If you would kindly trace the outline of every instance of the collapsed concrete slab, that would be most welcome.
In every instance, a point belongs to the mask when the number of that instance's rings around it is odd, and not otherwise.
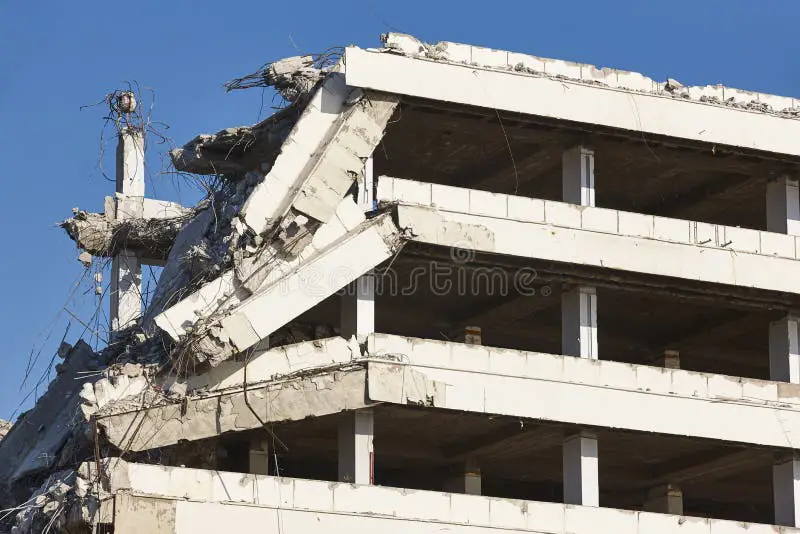
[[[140,451],[174,444],[181,440],[195,440],[215,436],[225,432],[239,431],[259,428],[266,424],[326,415],[369,406],[365,393],[366,381],[365,366],[348,364],[346,366],[315,373],[311,376],[295,378],[290,377],[263,385],[248,387],[246,391],[242,386],[234,390],[211,396],[147,407],[123,413],[107,415],[100,413],[97,420],[111,443],[123,450]]]
[[[257,292],[219,317],[213,316],[199,328],[195,325],[191,336],[184,340],[187,351],[198,360],[214,365],[257,344],[276,330],[378,265],[392,257],[402,245],[404,239],[388,215],[381,215],[359,225],[349,232],[318,249],[312,246],[294,261],[275,267]],[[177,333],[176,325],[182,325],[184,321],[175,321],[163,314],[155,320],[166,332]],[[290,299],[285,298],[287,292],[294,296]]]
[[[313,96],[287,138],[275,162],[262,183],[255,188],[242,209],[239,218],[244,227],[239,232],[249,231],[258,236],[274,227],[283,216],[289,215],[290,222],[301,213],[321,223],[329,221],[342,198],[355,181],[363,177],[364,164],[380,141],[387,123],[399,101],[398,97],[381,93],[354,91],[345,85],[342,74],[335,71],[327,77]],[[298,213],[289,213],[293,208]]]
[[[273,161],[297,119],[299,112],[295,107],[289,107],[252,126],[227,128],[214,134],[201,134],[180,148],[169,151],[174,167],[179,171],[197,174],[223,174],[234,180],[237,175],[250,171],[261,171],[264,164],[268,165]]]
[[[11,422],[0,419],[0,440],[1,440],[7,435],[11,428],[13,424]]]

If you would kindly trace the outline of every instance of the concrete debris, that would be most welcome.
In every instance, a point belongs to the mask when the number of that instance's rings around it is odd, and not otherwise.
[[[248,171],[265,172],[270,167],[281,147],[296,121],[300,111],[297,106],[291,106],[253,126],[227,128],[215,134],[201,134],[181,148],[174,149],[169,153],[176,170],[197,174],[221,174],[232,180]]]
[[[11,430],[13,423],[0,419],[0,440],[2,440],[8,433]]]
[[[85,265],[91,265],[91,255],[102,257],[110,257],[124,249],[131,250],[146,258],[161,260],[166,259],[178,232],[188,220],[187,216],[164,219],[151,218],[145,219],[113,219],[104,214],[92,213],[76,209],[73,217],[63,221],[60,225],[77,245],[86,252],[78,258]]]
[[[800,117],[800,112],[795,99],[735,89],[720,85],[698,86],[686,86],[671,78],[661,83],[638,73],[529,55],[496,50],[451,42],[427,43],[407,34],[391,32],[382,35],[383,48],[378,51],[411,57],[469,65],[486,69],[507,70],[542,77],[549,77],[583,84],[607,87],[633,92],[655,94],[666,97],[693,100],[700,102],[755,111],[793,118]]]
[[[86,267],[90,267],[92,263],[93,259],[93,256],[89,253],[84,251],[80,253],[77,259]]]
[[[324,54],[296,56],[282,59],[266,65],[252,74],[231,81],[225,84],[226,90],[245,89],[255,87],[272,87],[288,102],[302,105],[307,99],[318,82],[324,77],[326,73],[338,60],[338,55],[332,51]]]
[[[59,368],[60,372],[31,410],[22,415],[0,443],[0,505],[8,505],[27,497],[41,482],[48,472],[71,461],[67,457],[84,443],[84,428],[78,415],[81,402],[79,396],[82,386],[93,379],[80,373],[86,370],[90,362],[98,357],[86,342],[80,341],[69,352]]]

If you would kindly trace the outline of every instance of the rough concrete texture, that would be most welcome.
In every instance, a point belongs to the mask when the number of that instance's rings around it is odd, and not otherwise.
[[[175,168],[180,171],[198,174],[228,174],[233,180],[238,175],[251,171],[260,172],[262,163],[274,161],[286,137],[296,121],[300,111],[296,106],[291,106],[253,126],[227,128],[214,134],[201,134],[182,147],[171,151],[170,155]]]
[[[234,391],[146,408],[119,414],[101,416],[98,420],[110,442],[124,450],[138,451],[156,448],[176,443],[180,440],[196,440],[228,432],[260,428],[264,424],[330,414],[366,407],[366,369],[362,366],[348,364],[337,369],[319,371],[312,375],[285,379]]]
[[[145,258],[155,260],[166,260],[179,231],[190,217],[182,216],[168,219],[142,218],[118,220],[109,217],[105,214],[91,213],[76,209],[73,217],[59,223],[78,247],[95,256],[102,257],[111,257],[123,250],[130,250]]]
[[[402,245],[404,239],[388,215],[381,215],[362,224],[319,250],[315,249],[305,259],[301,254],[295,267],[280,272],[274,280],[269,280],[254,294],[221,318],[215,318],[195,330],[184,345],[187,353],[199,361],[215,365],[239,352],[249,349],[287,323],[335,293],[360,276],[392,257]],[[314,277],[314,273],[328,273],[337,268],[337,276]],[[290,299],[284,298],[287,292],[294,296]]]
[[[11,422],[0,419],[0,440],[1,440],[7,435],[11,428],[13,424]]]
[[[541,57],[450,42],[441,42],[434,44],[425,43],[410,35],[390,32],[381,36],[386,51],[408,56],[526,74],[564,79],[629,91],[652,93],[687,100],[777,114],[787,117],[800,117],[800,102],[793,98],[742,90],[719,85],[697,86],[686,86],[673,79],[658,82],[639,73],[609,68],[601,68],[591,65]]]
[[[31,410],[23,414],[0,443],[0,505],[13,503],[22,496],[29,494],[42,482],[42,474],[56,468],[66,461],[64,448],[75,432],[82,432],[82,418],[78,416],[80,403],[79,392],[83,384],[92,379],[78,373],[85,371],[96,355],[86,343],[79,341],[67,354],[66,358],[58,368],[59,374],[51,383],[45,393]]]

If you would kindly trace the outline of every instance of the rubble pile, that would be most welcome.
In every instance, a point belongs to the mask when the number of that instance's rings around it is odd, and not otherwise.
[[[217,188],[202,202],[190,209],[123,195],[107,199],[104,214],[73,209],[73,217],[59,224],[83,252],[79,259],[89,266],[93,257],[112,257],[122,251],[165,264],[154,294],[136,324],[117,334],[108,348],[96,354],[84,341],[58,350],[64,359],[57,367],[58,374],[33,409],[25,413],[0,443],[0,506],[9,509],[27,503],[0,522],[0,526],[18,534],[38,532],[81,532],[98,522],[100,485],[79,473],[79,465],[96,457],[125,454],[106,440],[97,418],[110,413],[134,412],[172,403],[203,390],[189,390],[190,376],[256,345],[258,338],[242,338],[228,320],[242,315],[247,306],[269,292],[270,285],[314,261],[320,261],[336,243],[361,242],[373,234],[385,240],[384,258],[400,246],[401,239],[389,217],[368,221],[352,197],[362,179],[365,162],[379,142],[399,98],[345,87],[338,65],[326,58],[306,56],[279,61],[258,72],[259,84],[273,86],[289,105],[257,125],[225,129],[215,134],[202,134],[169,154],[179,172],[216,175]],[[333,327],[296,323],[297,312],[271,327],[273,345],[334,336]],[[173,328],[168,321],[185,308],[190,314]],[[160,457],[158,451],[149,451],[149,459]]]

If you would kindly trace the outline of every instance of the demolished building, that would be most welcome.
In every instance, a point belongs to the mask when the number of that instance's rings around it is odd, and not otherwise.
[[[357,48],[277,62],[229,86],[273,85],[288,106],[260,124],[199,136],[170,154],[178,171],[218,176],[219,187],[199,205],[189,208],[144,197],[142,130],[126,124],[119,131],[117,194],[107,199],[103,214],[78,210],[62,225],[84,253],[113,259],[111,320],[115,338],[99,353],[83,342],[61,347],[57,379],[0,443],[0,503],[10,532],[197,533],[262,528],[285,532],[406,532],[735,533],[800,532],[800,282],[800,190],[800,100],[719,86],[693,87],[623,71],[447,42],[429,45],[405,34],[386,34],[381,49]],[[141,265],[164,265],[157,289],[145,308],[141,299]]]

